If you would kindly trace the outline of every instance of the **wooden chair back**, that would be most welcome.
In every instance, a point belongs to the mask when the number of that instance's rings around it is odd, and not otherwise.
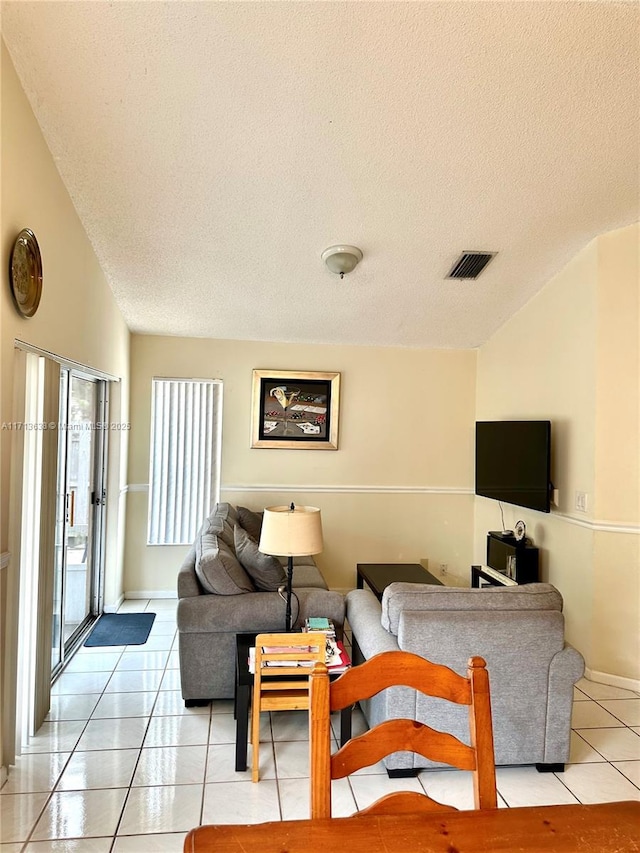
[[[309,679],[314,663],[325,661],[326,634],[320,632],[291,633],[259,633],[256,638],[254,665],[254,681],[252,699],[252,781],[257,782],[259,778],[259,736],[261,711],[296,710],[309,708]]]
[[[363,664],[353,668],[330,684],[325,663],[315,664],[310,679],[310,718],[311,818],[331,818],[331,780],[342,778],[397,751],[410,751],[435,761],[473,772],[475,809],[491,809],[497,807],[494,753],[488,673],[484,659],[476,657],[469,658],[466,678],[445,666],[433,663],[412,653],[392,651],[376,655]],[[371,697],[382,690],[397,685],[404,685],[428,695],[469,707],[470,746],[449,733],[438,731],[418,721],[405,719],[389,719],[351,740],[331,755],[330,713]],[[395,792],[378,800],[360,813],[390,814],[407,812],[455,810],[452,806],[441,804],[426,795],[413,792]]]

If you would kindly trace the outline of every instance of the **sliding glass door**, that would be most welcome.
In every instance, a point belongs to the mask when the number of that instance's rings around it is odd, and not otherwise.
[[[56,527],[52,643],[52,676],[56,675],[86,627],[100,614],[102,585],[105,448],[106,398],[106,382],[64,367],[61,371]]]

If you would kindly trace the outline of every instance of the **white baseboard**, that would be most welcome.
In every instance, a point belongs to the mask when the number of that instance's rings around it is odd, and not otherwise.
[[[152,599],[177,599],[177,592],[172,590],[133,590],[129,591],[125,591],[124,599],[129,600]]]
[[[636,692],[640,692],[640,679],[634,679],[601,672],[585,668],[585,677],[590,680],[602,684]]]

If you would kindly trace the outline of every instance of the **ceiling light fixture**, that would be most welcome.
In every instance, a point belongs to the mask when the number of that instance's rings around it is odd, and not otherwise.
[[[337,245],[328,248],[323,252],[321,256],[330,271],[340,275],[341,279],[355,268],[364,255],[358,247],[347,245]]]

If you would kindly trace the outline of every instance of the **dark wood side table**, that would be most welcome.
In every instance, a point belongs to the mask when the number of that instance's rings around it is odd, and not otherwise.
[[[433,575],[420,564],[412,563],[384,563],[380,564],[358,563],[356,584],[358,589],[362,589],[365,581],[380,601],[385,588],[394,582],[400,582],[419,583],[437,585],[443,585],[441,581]]]
[[[234,717],[236,721],[236,735],[235,768],[236,772],[241,772],[247,770],[247,752],[249,713],[253,683],[253,675],[249,670],[248,660],[249,656],[249,649],[254,646],[256,637],[259,632],[236,634],[236,679],[234,703]],[[343,709],[340,713],[340,745],[344,745],[351,737],[351,707]],[[335,680],[340,674],[330,675],[330,680]],[[301,675],[300,680],[308,679],[308,675]],[[286,680],[291,680],[292,676],[288,676]]]

